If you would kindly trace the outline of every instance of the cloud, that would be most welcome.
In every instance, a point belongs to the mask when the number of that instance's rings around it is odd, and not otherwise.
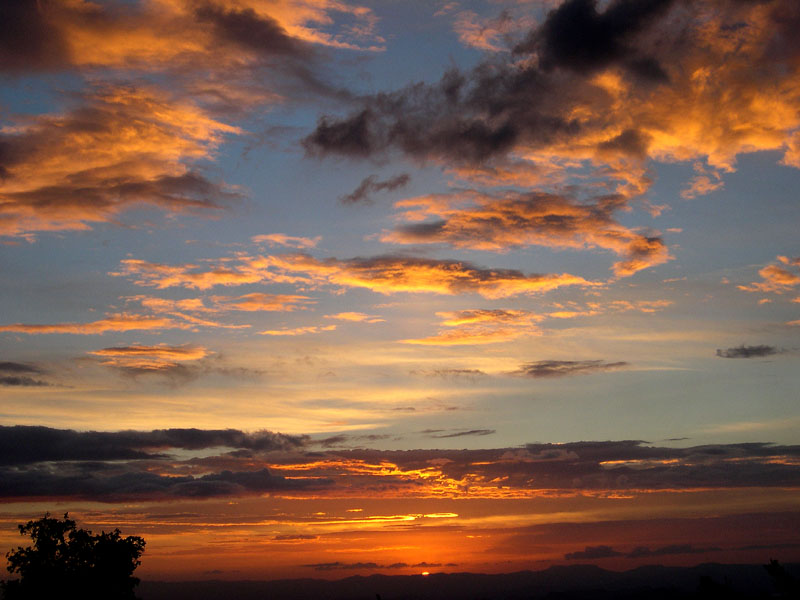
[[[453,194],[431,195],[403,200],[394,205],[407,211],[402,216],[411,222],[383,235],[382,241],[407,244],[430,243],[445,243],[458,248],[502,252],[521,246],[536,245],[559,249],[598,248],[611,251],[624,258],[613,266],[617,276],[629,276],[640,270],[666,262],[672,258],[660,237],[636,232],[623,226],[614,219],[614,213],[627,207],[625,198],[619,195],[606,196],[587,202],[577,202],[566,197],[538,192],[527,193],[507,192],[502,195],[462,192]]]
[[[615,551],[612,547],[603,545],[597,546],[587,546],[584,550],[565,554],[564,558],[568,560],[589,560],[606,558],[620,556],[622,553]]]
[[[8,498],[43,497],[52,498],[80,498],[108,502],[139,500],[160,501],[193,498],[197,499],[251,495],[280,491],[295,491],[307,488],[320,488],[326,486],[327,481],[317,480],[312,482],[286,479],[272,474],[267,470],[233,472],[226,470],[197,477],[187,476],[165,476],[144,471],[130,471],[99,476],[79,470],[64,469],[59,474],[43,469],[32,469],[25,471],[11,471],[4,468],[0,482],[0,496]]]
[[[315,535],[303,534],[283,534],[279,535],[275,535],[272,539],[276,541],[290,541],[313,540],[318,539],[319,536]]]
[[[306,564],[301,566],[320,571],[347,570],[374,570],[415,568],[436,567],[441,567],[443,563],[434,563],[422,562],[414,564],[410,564],[402,562],[387,564],[380,564],[373,562],[361,562],[345,563],[338,561],[333,562]],[[451,563],[446,566],[457,566]]]
[[[800,471],[800,447],[753,443],[667,448],[636,441],[574,442],[559,444],[530,444],[515,448],[378,450],[363,447],[347,448],[350,442],[372,442],[385,437],[360,436],[316,441],[323,449],[308,453],[311,438],[264,431],[173,429],[147,431],[79,432],[38,427],[0,427],[0,499],[78,497],[107,501],[168,500],[183,497],[224,497],[268,492],[296,497],[309,496],[409,498],[530,498],[560,494],[598,496],[623,493],[632,496],[667,491],[793,486]],[[488,430],[427,430],[427,434],[489,435]],[[186,457],[172,449],[205,450],[201,456]],[[678,552],[656,548],[650,552]]]
[[[763,345],[757,345],[751,346],[741,345],[741,346],[724,349],[716,349],[716,356],[724,358],[755,358],[769,356],[781,353],[783,351],[773,346]]]
[[[513,35],[531,27],[532,19],[522,16],[514,15],[510,12],[505,10],[495,17],[489,18],[482,18],[474,12],[468,10],[457,13],[453,27],[461,42],[467,46],[487,51],[498,52],[506,49]]]
[[[229,310],[252,312],[256,311],[277,312],[291,312],[295,310],[307,310],[307,305],[316,303],[315,299],[301,295],[287,295],[260,293],[250,293],[238,297],[224,296],[212,296],[210,300],[214,302],[216,310],[224,311]]]
[[[404,343],[422,345],[439,345],[443,346],[499,343],[531,335],[541,334],[537,324],[543,317],[530,311],[509,309],[471,309],[459,311],[448,311],[436,313],[442,320],[441,325],[452,329],[441,330],[435,335],[424,338],[400,340]]]
[[[0,386],[36,387],[52,385],[49,383],[36,377],[44,373],[41,368],[24,363],[5,361],[0,363]]]
[[[480,377],[484,377],[488,375],[483,371],[478,369],[452,368],[445,369],[413,370],[408,373],[414,375],[419,375],[429,377],[435,377],[447,379],[462,379],[474,380]]]
[[[377,316],[359,312],[344,312],[330,315],[325,315],[324,318],[346,321],[372,323],[385,322],[385,319]]]
[[[448,295],[467,293],[476,293],[488,298],[499,298],[529,293],[539,293],[565,286],[594,286],[601,285],[570,274],[542,274],[526,275],[519,271],[508,269],[483,269],[464,261],[427,259],[393,255],[343,260],[332,258],[320,260],[307,255],[283,255],[270,258],[270,262],[280,271],[303,274],[313,282],[367,289],[384,294],[403,292],[432,293]]]
[[[680,554],[700,554],[722,550],[717,547],[710,547],[704,548],[700,547],[696,547],[691,544],[675,544],[652,549],[645,546],[638,546],[624,556],[627,558],[644,558]]]
[[[213,215],[241,194],[238,190],[206,178],[194,164],[210,157],[226,135],[239,133],[239,129],[216,120],[192,103],[174,100],[153,89],[108,86],[84,95],[82,105],[61,115],[44,115],[25,119],[0,131],[0,200],[0,236],[30,238],[40,231],[88,230],[96,223],[117,223],[120,214],[137,207],[149,206],[173,214],[183,213]]]
[[[406,292],[450,295],[476,293],[488,298],[499,298],[524,294],[542,293],[566,286],[596,287],[603,284],[569,274],[526,274],[514,269],[489,269],[478,267],[466,261],[429,259],[395,255],[347,259],[330,258],[321,260],[306,254],[286,254],[273,256],[240,256],[218,260],[216,265],[199,264],[169,265],[136,259],[121,260],[121,268],[109,275],[131,277],[136,285],[160,288],[179,287],[204,290],[217,286],[233,286],[263,282],[297,284],[307,287],[331,285],[349,288],[364,288],[383,294]]]
[[[461,437],[468,436],[482,436],[491,435],[497,432],[493,429],[473,429],[471,430],[458,431],[453,433],[436,435],[431,433],[430,437],[440,439]]]
[[[158,331],[168,329],[190,329],[191,325],[168,318],[127,313],[117,313],[96,321],[84,323],[30,324],[19,323],[6,325],[0,325],[0,331],[25,333],[30,335],[51,334],[95,335],[110,332],[121,332],[138,330],[149,331]]]
[[[275,233],[271,234],[264,234],[251,237],[251,241],[258,244],[265,243],[271,247],[280,246],[301,249],[309,249],[315,247],[322,238],[318,236],[311,238],[292,236],[280,233]]]
[[[201,346],[186,345],[180,346],[161,344],[153,346],[134,344],[129,346],[113,347],[90,351],[89,354],[100,357],[102,365],[119,370],[129,376],[152,375],[160,375],[176,380],[190,380],[200,375],[205,369],[195,364],[210,354],[208,350]]]
[[[219,447],[238,448],[262,451],[291,450],[303,447],[309,439],[304,436],[294,436],[263,430],[250,433],[239,430],[166,429],[147,431],[128,431],[108,432],[63,430],[40,426],[0,426],[0,465],[20,465],[40,462],[126,460],[164,458],[158,451],[173,449],[194,450]]]
[[[794,104],[800,49],[791,36],[800,21],[800,13],[792,0],[757,2],[655,0],[643,3],[623,0],[601,3],[594,0],[567,0],[548,13],[509,54],[495,54],[469,70],[449,69],[438,83],[412,83],[400,89],[367,97],[347,116],[321,115],[315,130],[303,141],[308,152],[316,156],[338,155],[374,159],[400,153],[420,161],[433,161],[452,169],[504,170],[507,164],[527,163],[534,174],[552,169],[571,173],[578,179],[593,178],[628,199],[641,195],[651,184],[646,162],[700,161],[708,173],[733,172],[738,154],[763,150],[782,151],[784,164],[800,165],[796,130],[800,123]],[[707,174],[708,182],[693,182],[693,194],[709,191],[717,176]]]
[[[328,325],[326,326],[307,326],[287,329],[267,330],[259,332],[260,335],[275,336],[298,336],[336,330],[337,326],[335,325]]]
[[[778,256],[777,259],[782,265],[771,264],[766,266],[759,270],[762,281],[758,282],[754,282],[748,285],[737,285],[738,289],[749,292],[769,292],[782,293],[790,290],[800,284],[800,272],[793,272],[790,269],[797,271],[800,266],[800,258],[791,258],[784,256]]]
[[[374,174],[364,179],[354,191],[349,194],[340,197],[339,200],[342,204],[372,204],[373,202],[371,195],[381,191],[392,191],[406,186],[410,180],[410,174],[403,173],[380,182]]]
[[[232,76],[244,66],[269,65],[273,60],[311,59],[311,44],[355,48],[360,40],[378,41],[373,31],[374,16],[368,8],[325,2],[308,3],[290,2],[270,5],[268,11],[262,3],[246,0],[232,8],[209,0],[195,3],[171,2],[128,4],[120,0],[110,0],[101,4],[55,0],[45,3],[23,0],[4,10],[4,22],[15,23],[16,27],[3,32],[0,48],[0,68],[11,71],[64,69],[72,66],[138,69],[147,71],[170,70],[177,66],[195,71],[205,68],[213,74],[227,70]],[[332,12],[347,13],[358,25],[338,31],[318,26],[332,22]]]
[[[588,374],[624,368],[628,366],[628,362],[607,362],[600,360],[568,361],[557,360],[545,360],[523,364],[517,371],[511,374],[534,378],[560,377],[569,376],[580,374]]]

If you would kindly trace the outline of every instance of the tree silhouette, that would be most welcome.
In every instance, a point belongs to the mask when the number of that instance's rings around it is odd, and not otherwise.
[[[131,575],[139,565],[145,542],[143,538],[136,536],[122,537],[119,529],[94,535],[90,531],[76,528],[76,522],[65,513],[63,520],[51,518],[47,512],[43,518],[18,526],[21,535],[30,537],[33,542],[32,546],[20,547],[7,553],[9,572],[20,575],[19,579],[1,583],[5,600],[34,600],[66,597],[90,600],[135,600],[134,589],[139,580]]]

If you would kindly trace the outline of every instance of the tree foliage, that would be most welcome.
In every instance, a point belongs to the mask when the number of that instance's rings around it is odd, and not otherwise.
[[[63,520],[51,518],[48,512],[43,518],[18,526],[21,535],[30,537],[33,542],[31,546],[17,548],[7,553],[8,564],[7,569],[13,574],[19,575],[19,579],[3,582],[2,586],[5,600],[70,597],[94,600],[127,600],[135,598],[134,589],[139,580],[132,575],[139,565],[145,542],[143,538],[136,536],[122,537],[120,529],[93,535],[91,531],[76,528],[76,522],[65,513]]]

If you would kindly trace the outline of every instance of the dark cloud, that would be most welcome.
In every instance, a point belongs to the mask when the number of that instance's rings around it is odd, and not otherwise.
[[[636,56],[634,45],[628,42],[665,13],[675,0],[616,0],[610,3],[602,13],[598,13],[596,0],[568,0],[550,12],[542,26],[515,48],[515,52],[522,54],[538,53],[543,69],[563,68],[585,73],[594,71],[613,63],[623,63],[641,76],[664,80],[667,76],[653,57]]]
[[[460,490],[472,497],[495,497],[497,480],[508,490],[553,490],[592,494],[620,490],[636,495],[648,491],[793,486],[800,476],[800,447],[753,443],[667,448],[632,440],[596,442],[589,441],[558,444],[530,444],[516,448],[383,450],[348,446],[352,441],[345,438],[331,441],[332,449],[309,451],[310,439],[267,432],[249,434],[236,430],[169,429],[146,432],[85,432],[19,426],[0,428],[0,498],[76,497],[115,501],[185,497],[206,498],[291,490],[293,494],[314,493],[334,489],[353,494],[407,493],[425,495],[442,486]],[[434,437],[458,437],[462,435],[489,435],[491,430],[454,430],[430,429],[419,433]],[[686,548],[651,546],[636,551],[655,553],[683,552]],[[207,449],[202,455],[183,459],[177,449]]]
[[[62,430],[39,426],[0,426],[0,464],[13,465],[45,461],[104,460],[127,460],[161,457],[151,451],[179,448],[192,450],[217,447],[241,448],[261,451],[298,449],[307,442],[307,438],[264,431],[247,433],[237,430],[162,429],[148,432],[138,431],[107,432]]]
[[[284,541],[307,540],[311,540],[318,539],[318,535],[298,534],[284,534],[280,535],[277,535],[271,539],[278,541]]]
[[[195,17],[200,23],[209,24],[219,40],[236,45],[263,55],[272,56],[308,55],[311,51],[308,45],[290,36],[280,24],[269,16],[257,14],[252,8],[239,9],[235,8],[226,8],[210,2],[200,4],[195,9]]]
[[[460,431],[454,433],[435,435],[432,434],[441,430],[431,431],[429,432],[431,433],[430,437],[437,438],[452,438],[468,436],[480,436],[491,435],[497,432],[493,429],[474,429],[470,430]]]
[[[352,192],[339,198],[340,202],[344,204],[355,204],[359,203],[366,204],[372,204],[373,202],[371,195],[381,191],[391,191],[406,186],[410,180],[410,174],[403,173],[380,182],[374,174],[362,180],[358,187]]]
[[[800,24],[800,14],[795,1],[737,2],[729,0],[567,0],[554,9],[516,45],[514,54],[495,53],[470,70],[449,69],[437,83],[411,83],[400,89],[366,96],[352,112],[343,116],[321,115],[314,131],[303,140],[309,155],[334,155],[383,160],[395,150],[424,164],[434,161],[467,179],[492,172],[510,174],[522,155],[530,156],[524,178],[506,177],[498,185],[519,184],[528,187],[541,168],[563,161],[598,166],[595,176],[626,181],[626,199],[643,193],[651,183],[645,159],[678,160],[688,156],[704,159],[719,172],[735,169],[735,155],[765,148],[784,152],[787,165],[798,162],[792,139],[797,123],[791,121],[771,138],[754,144],[731,131],[773,129],[774,109],[759,109],[761,101],[769,105],[777,88],[793,99],[800,45],[790,32]],[[714,79],[697,78],[698,68],[714,70]],[[737,48],[737,61],[729,61],[731,48]],[[793,111],[790,100],[780,106]],[[698,134],[686,134],[688,126]]]
[[[40,375],[45,371],[29,364],[5,361],[0,363],[0,386],[38,387],[52,385],[46,381],[34,377],[31,375]]]
[[[622,553],[615,551],[612,547],[603,545],[597,546],[587,546],[584,550],[565,554],[564,558],[568,560],[586,560],[606,558],[620,556]]]
[[[4,362],[0,362],[0,373],[27,374],[39,374],[43,372],[40,368],[28,364],[6,361]]]
[[[56,472],[43,466],[24,470],[0,468],[0,497],[11,498],[42,497],[76,497],[111,502],[133,499],[164,500],[175,498],[207,498],[255,494],[279,490],[295,490],[324,487],[330,484],[330,480],[301,481],[273,475],[267,470],[231,472],[227,470],[198,477],[184,476],[165,476],[141,470],[121,470],[108,466],[104,469],[94,465],[79,465],[71,467],[64,465]]]
[[[678,554],[699,554],[722,550],[717,547],[710,547],[704,548],[700,547],[696,547],[691,544],[678,544],[665,546],[653,549],[643,546],[638,546],[624,556],[627,558],[639,558],[654,557]]]
[[[600,360],[572,361],[544,360],[521,365],[519,369],[512,374],[516,375],[537,378],[570,376],[580,374],[587,374],[623,368],[629,365],[627,362],[607,362]]]
[[[716,349],[716,356],[724,358],[755,358],[769,356],[782,353],[782,350],[776,347],[767,345],[755,345],[751,346],[741,345],[741,346],[724,349]]]
[[[67,46],[48,3],[37,0],[14,0],[0,3],[0,70],[8,72],[19,72],[31,69],[44,69],[63,66],[69,61],[69,54]]]
[[[320,571],[345,570],[368,570],[391,569],[420,568],[449,566],[458,566],[454,563],[449,563],[445,565],[441,563],[431,563],[423,562],[412,564],[401,562],[386,564],[380,564],[373,562],[363,562],[345,563],[337,561],[335,562],[307,564],[301,566]]]
[[[371,442],[375,442],[387,439],[393,436],[386,434],[374,434],[358,435],[341,434],[314,441],[313,444],[318,444],[324,447],[363,447],[365,443]]]

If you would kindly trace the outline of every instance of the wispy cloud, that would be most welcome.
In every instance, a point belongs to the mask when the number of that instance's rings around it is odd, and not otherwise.
[[[749,292],[768,292],[783,293],[789,291],[800,284],[800,258],[791,258],[784,256],[778,256],[777,259],[780,264],[774,264],[768,265],[759,270],[759,274],[762,280],[758,282],[754,282],[748,285],[737,285],[739,289]]]
[[[399,201],[395,206],[406,210],[402,217],[411,223],[384,234],[382,240],[397,243],[446,243],[454,247],[502,252],[521,246],[536,245],[560,249],[599,248],[623,256],[623,260],[614,264],[614,273],[619,276],[628,276],[640,270],[666,262],[672,258],[659,235],[637,232],[623,226],[614,219],[614,213],[627,207],[623,196],[608,196],[588,202],[577,202],[563,196],[541,193],[507,193],[503,195],[461,192],[453,194],[426,196]]]
[[[629,366],[628,362],[608,362],[600,360],[585,360],[581,361],[561,360],[542,360],[521,365],[519,369],[511,374],[534,378],[543,378],[560,377],[601,372],[619,369]]]
[[[565,286],[597,287],[604,284],[566,273],[558,274],[527,274],[511,269],[489,269],[478,267],[466,261],[444,260],[388,255],[366,258],[340,259],[335,258],[319,259],[306,254],[285,254],[273,256],[239,256],[220,260],[211,265],[196,263],[180,265],[169,265],[136,259],[123,259],[120,270],[110,275],[131,277],[136,284],[161,289],[177,286],[203,290],[218,286],[233,286],[264,282],[298,284],[307,287],[329,285],[347,288],[366,288],[378,293],[389,294],[405,292],[449,295],[476,293],[487,298],[497,298],[550,291]]]
[[[239,129],[214,119],[199,107],[186,101],[177,101],[154,89],[109,86],[85,95],[82,106],[59,115],[48,115],[31,118],[0,131],[0,144],[5,148],[2,161],[3,177],[0,181],[0,235],[31,237],[38,232],[89,229],[95,223],[117,221],[121,213],[138,206],[151,206],[170,213],[214,213],[240,194],[238,190],[209,179],[193,164],[210,157],[226,135],[239,133]]]
[[[526,336],[541,334],[538,324],[544,317],[530,311],[511,309],[472,309],[459,311],[448,311],[436,313],[442,319],[441,324],[449,329],[439,330],[435,335],[422,338],[401,340],[405,344],[450,346],[457,345],[470,345],[499,343]]]
[[[145,331],[157,331],[169,329],[190,329],[192,325],[165,317],[141,315],[126,313],[117,313],[96,321],[85,323],[26,324],[21,323],[5,325],[0,325],[0,331],[25,333],[33,335],[44,334],[61,334],[94,335],[109,332],[119,332],[140,330]]]
[[[339,198],[339,201],[344,204],[373,204],[372,195],[382,191],[392,191],[406,186],[410,180],[410,174],[403,173],[383,181],[378,180],[376,176],[372,175],[364,179],[354,191]]]
[[[272,247],[280,246],[298,249],[309,249],[315,247],[323,237],[319,236],[311,238],[292,236],[280,233],[274,233],[272,234],[264,234],[251,237],[252,242],[258,244],[266,244]]]
[[[261,335],[272,336],[290,336],[290,337],[317,333],[331,331],[335,330],[338,327],[335,325],[328,325],[324,326],[306,326],[294,328],[265,330],[258,333]]]

